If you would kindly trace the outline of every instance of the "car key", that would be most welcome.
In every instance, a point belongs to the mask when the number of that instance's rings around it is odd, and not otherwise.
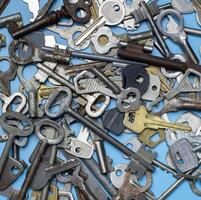
[[[79,45],[86,41],[97,29],[105,25],[112,26],[119,24],[123,19],[125,16],[125,10],[124,6],[120,1],[112,0],[107,0],[102,3],[99,8],[99,18],[95,20],[93,24],[86,29],[75,41],[75,45]],[[108,9],[110,9],[110,12],[108,12]]]
[[[35,158],[32,164],[29,168],[27,172],[26,177],[24,181],[20,191],[18,195],[18,200],[23,200],[25,196],[27,190],[33,179],[33,177],[39,164],[42,157],[48,145],[54,145],[60,143],[63,139],[64,135],[64,131],[63,129],[57,122],[49,120],[50,119],[42,119],[36,123],[35,130],[36,134],[40,140],[39,147],[39,148],[35,156]],[[41,129],[45,126],[50,126],[56,129],[57,133],[58,133],[58,137],[54,139],[50,139],[43,135],[42,136]]]
[[[0,124],[3,129],[9,133],[9,135],[7,141],[0,159],[0,176],[1,176],[8,158],[10,149],[11,149],[14,142],[16,136],[29,136],[33,131],[34,127],[32,122],[31,119],[30,119],[23,115],[19,113],[13,112],[7,112],[3,114],[0,119]],[[22,130],[15,126],[10,125],[5,121],[8,119],[9,119],[11,118],[25,122],[28,124],[28,128],[23,127],[24,129]]]
[[[27,34],[45,27],[55,23],[62,17],[67,16],[65,17],[70,17],[75,21],[79,23],[86,23],[90,20],[91,14],[89,7],[91,2],[89,1],[80,0],[75,3],[72,3],[72,2],[68,0],[64,0],[64,4],[61,8],[60,10],[51,12],[46,16],[35,21],[25,26],[14,31],[13,30],[12,37],[16,39],[21,37],[27,35]],[[80,10],[84,10],[85,14],[84,16],[79,17],[76,13]]]

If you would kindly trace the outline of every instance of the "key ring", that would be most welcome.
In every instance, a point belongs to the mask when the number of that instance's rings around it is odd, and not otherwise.
[[[179,39],[178,38],[182,37],[186,38],[186,35],[184,31],[184,20],[181,14],[176,10],[170,9],[166,9],[168,10],[163,10],[159,15],[157,19],[157,25],[159,29],[163,35],[169,37],[175,41]],[[177,17],[178,19],[179,24],[178,25],[177,29],[173,31],[168,31],[163,28],[162,23],[163,19],[168,15],[172,15]]]
[[[49,119],[43,119],[41,120],[40,121],[36,123],[35,132],[37,136],[40,140],[42,140],[46,139],[49,145],[50,144],[52,145],[60,143],[63,140],[64,136],[64,131],[61,125],[56,122]],[[54,139],[50,139],[42,135],[41,130],[42,126],[43,127],[45,126],[49,126],[55,128],[59,134],[58,137]]]

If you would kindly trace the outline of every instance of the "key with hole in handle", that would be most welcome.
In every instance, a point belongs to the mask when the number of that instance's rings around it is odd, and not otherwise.
[[[28,136],[33,132],[34,126],[31,120],[24,115],[19,113],[13,112],[7,112],[3,114],[0,119],[0,126],[9,134],[8,137],[7,141],[0,159],[0,176],[1,176],[7,161],[9,154],[9,152],[12,147],[16,136],[19,136],[24,137]],[[23,129],[19,129],[18,127],[11,125],[6,121],[10,120],[11,119],[16,120],[22,122],[20,123],[24,122],[28,125],[27,126],[23,126],[22,125]]]
[[[120,1],[112,0],[106,0],[108,1],[104,1],[100,6],[99,11],[99,18],[93,22],[93,24],[86,29],[75,41],[75,45],[79,45],[86,41],[97,29],[105,25],[112,26],[119,24],[124,19],[125,15],[125,10],[124,6]]]
[[[182,124],[175,123],[171,123],[166,121],[162,119],[158,116],[149,114],[144,106],[140,106],[140,107],[137,111],[128,113],[125,114],[125,117],[123,122],[126,127],[130,130],[136,133],[140,133],[147,128],[156,129],[164,129],[168,128],[170,129],[174,129],[186,131],[190,131],[192,130],[190,126]]]
[[[16,39],[26,35],[32,32],[53,24],[57,23],[60,19],[61,18],[65,16],[68,17],[72,18],[75,21],[79,23],[86,23],[90,20],[91,16],[90,8],[89,7],[91,3],[91,1],[77,0],[76,3],[72,3],[72,1],[68,0],[64,0],[64,4],[61,8],[61,9],[56,11],[52,11],[45,16],[25,26],[13,31],[12,34],[13,38],[15,38]],[[82,11],[82,9],[85,14],[84,16],[79,16],[78,13],[80,11]]]
[[[63,140],[64,136],[64,131],[62,127],[57,122],[47,119],[42,119],[36,123],[35,130],[36,134],[40,140],[40,144],[36,156],[35,154],[35,158],[32,164],[29,168],[27,172],[26,177],[24,181],[20,191],[18,195],[18,200],[23,200],[25,196],[26,192],[28,188],[32,182],[35,174],[39,165],[43,155],[48,145],[54,145],[59,143]],[[58,137],[54,139],[50,139],[45,135],[45,131],[41,131],[45,129],[43,128],[48,126],[52,127],[57,131],[58,135]]]

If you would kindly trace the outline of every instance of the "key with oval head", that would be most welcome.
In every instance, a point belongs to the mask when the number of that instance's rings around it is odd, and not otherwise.
[[[36,123],[35,130],[36,134],[40,140],[40,144],[36,156],[35,154],[35,158],[32,164],[29,168],[27,172],[26,177],[24,181],[20,191],[18,195],[18,200],[23,200],[25,196],[27,190],[33,180],[33,178],[39,165],[43,155],[48,145],[54,145],[59,143],[63,140],[64,136],[64,131],[62,127],[57,122],[47,119],[43,119]],[[47,127],[48,126],[53,127],[57,132],[58,133],[57,138],[53,139],[46,138],[45,131],[42,132],[43,128]]]
[[[48,116],[52,118],[57,118],[66,113],[67,113],[74,118],[80,121],[81,122],[98,136],[103,139],[109,142],[120,150],[127,155],[134,158],[135,159],[139,160],[142,164],[148,168],[148,169],[153,171],[153,166],[151,165],[141,157],[132,151],[117,140],[111,136],[104,130],[100,127],[95,124],[72,109],[71,103],[72,97],[72,93],[70,89],[66,87],[58,87],[57,89],[50,94],[45,105],[45,111],[47,115]],[[54,105],[55,101],[64,93],[68,96],[65,97],[67,98],[61,99],[59,108],[56,112],[52,112],[50,108]]]
[[[21,137],[25,136],[25,137],[30,135],[33,132],[34,126],[31,120],[22,114],[14,112],[7,112],[3,114],[0,119],[0,125],[7,133],[8,131],[8,138],[2,154],[0,160],[0,176],[1,176],[8,158],[10,149],[12,148],[16,136],[21,136]],[[23,126],[23,129],[19,129],[19,127],[13,126],[6,122],[9,120],[12,119],[22,122],[26,123],[27,126]]]
[[[190,126],[182,124],[176,123],[171,123],[164,120],[159,117],[160,116],[149,114],[144,106],[140,106],[140,107],[137,111],[128,113],[125,114],[124,123],[125,126],[130,130],[135,132],[136,133],[140,133],[147,128],[155,129],[156,130],[161,128],[162,129],[167,129],[165,128],[180,130],[187,131],[191,131],[192,129]]]
[[[119,24],[124,19],[125,15],[125,8],[123,4],[119,1],[113,0],[106,0],[108,1],[104,1],[100,6],[99,11],[99,18],[93,22],[93,24],[86,29],[75,41],[75,45],[79,45],[86,41],[97,29],[105,25],[112,26]]]

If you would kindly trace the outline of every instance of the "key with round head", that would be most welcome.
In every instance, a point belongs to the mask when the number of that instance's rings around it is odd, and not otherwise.
[[[125,8],[123,4],[119,1],[113,0],[106,0],[108,1],[104,1],[100,6],[99,11],[99,17],[75,40],[75,45],[79,45],[86,41],[97,29],[105,25],[112,26],[114,26],[120,23],[121,23],[125,16]]]
[[[64,136],[64,131],[61,125],[56,122],[48,119],[42,119],[36,123],[35,130],[36,135],[37,135],[40,140],[40,141],[37,153],[36,152],[35,158],[32,164],[29,168],[27,172],[26,177],[24,181],[20,191],[18,195],[18,200],[23,200],[25,196],[26,192],[28,188],[32,182],[35,174],[39,165],[43,155],[48,145],[55,145],[59,143],[63,140]],[[49,139],[45,134],[45,133],[47,129],[44,130],[45,126],[46,127],[49,126],[55,129],[57,133],[57,137],[54,139]]]
[[[3,114],[0,119],[0,126],[8,133],[8,137],[7,141],[0,159],[0,176],[1,176],[8,158],[10,149],[11,149],[14,143],[16,135],[17,136],[24,137],[28,136],[33,132],[34,128],[34,126],[31,120],[24,115],[16,112],[7,112]],[[18,127],[10,124],[8,122],[10,119],[26,123],[27,126],[22,126],[22,130]]]
[[[133,131],[136,133],[140,133],[147,128],[156,129],[154,130],[161,129],[167,129],[165,128],[172,129],[187,131],[191,131],[192,130],[190,126],[182,124],[176,123],[171,123],[164,120],[159,117],[160,116],[149,114],[144,106],[140,106],[140,107],[137,111],[128,113],[125,114],[124,123],[125,127],[132,131]]]

